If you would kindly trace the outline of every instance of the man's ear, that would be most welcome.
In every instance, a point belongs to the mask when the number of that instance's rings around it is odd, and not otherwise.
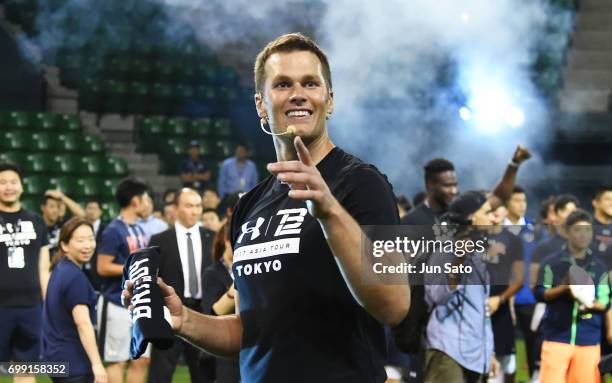
[[[332,113],[333,113],[334,102],[333,101],[333,91],[331,90],[329,90],[328,94],[327,107],[327,111],[328,115]]]
[[[268,118],[267,110],[266,110],[263,98],[263,96],[260,92],[256,92],[254,96],[255,104],[258,115],[261,118]]]

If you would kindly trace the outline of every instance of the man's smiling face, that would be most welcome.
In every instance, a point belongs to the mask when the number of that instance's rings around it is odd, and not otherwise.
[[[271,55],[265,65],[265,79],[263,95],[256,96],[257,108],[261,115],[266,115],[273,131],[279,133],[285,132],[289,125],[293,125],[296,129],[296,134],[307,143],[318,137],[324,132],[326,125],[326,118],[333,108],[333,95],[325,83],[320,60],[314,53],[307,51],[294,51],[290,52],[278,52]]]

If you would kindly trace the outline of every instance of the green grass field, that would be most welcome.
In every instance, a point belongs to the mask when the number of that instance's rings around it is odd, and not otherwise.
[[[529,381],[526,359],[525,347],[522,339],[518,339],[516,344],[517,360],[517,366],[516,383],[524,383]],[[190,379],[188,370],[186,366],[180,365],[176,370],[173,379],[173,383],[189,383]],[[37,383],[49,383],[52,381],[47,377],[41,377],[37,379]],[[0,383],[10,383],[11,379],[7,377],[0,377]],[[607,377],[607,383],[612,383],[612,377]]]

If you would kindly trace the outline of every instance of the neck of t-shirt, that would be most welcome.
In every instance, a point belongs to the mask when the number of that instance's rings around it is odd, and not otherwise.
[[[0,203],[0,212],[11,213],[15,213],[20,211],[21,209],[21,203],[18,201],[11,205],[7,205],[2,203]]]
[[[603,225],[608,225],[612,224],[612,217],[608,217],[605,213],[599,210],[596,210],[594,216],[597,222]]]

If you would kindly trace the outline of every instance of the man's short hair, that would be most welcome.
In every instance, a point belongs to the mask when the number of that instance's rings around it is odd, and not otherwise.
[[[148,189],[147,185],[143,181],[139,179],[130,177],[125,179],[121,181],[117,187],[115,194],[118,203],[120,208],[124,208],[130,205],[132,198],[134,197],[143,195]]]
[[[218,213],[216,209],[210,208],[205,208],[204,210],[203,208],[203,213],[201,214],[209,213],[211,212],[217,214],[218,217]]]
[[[560,194],[562,195],[558,195],[555,199],[554,206],[555,212],[559,212],[559,211],[564,209],[569,203],[574,203],[578,208],[580,205],[579,200],[574,195],[570,194]]]
[[[183,193],[188,191],[192,191],[199,195],[200,196],[199,192],[196,190],[192,188],[188,187],[183,187],[176,192],[174,201],[173,202],[175,206],[178,206],[179,204],[180,198]]]
[[[598,200],[605,192],[612,191],[612,185],[606,185],[596,188],[593,194],[593,200]]]
[[[48,195],[44,195],[42,199],[41,206],[45,206],[49,200],[60,202],[61,202],[61,200],[52,196]]]
[[[254,70],[255,88],[257,93],[263,93],[263,89],[265,80],[265,65],[270,56],[279,52],[287,53],[297,51],[307,51],[311,52],[317,56],[321,62],[323,75],[328,90],[332,90],[331,72],[327,56],[324,52],[314,40],[299,33],[291,33],[283,35],[268,43],[258,54],[255,63]]]
[[[544,200],[540,203],[540,216],[542,219],[546,219],[548,215],[549,207],[550,206],[555,204],[555,196],[550,196]]]
[[[519,185],[515,185],[512,191],[512,194],[526,194],[525,188]]]
[[[586,211],[582,209],[577,209],[568,215],[565,222],[567,228],[571,227],[575,224],[579,222],[588,222],[589,224],[593,224],[593,219],[591,215]]]
[[[455,170],[454,166],[451,162],[446,159],[442,158],[435,158],[426,163],[424,167],[425,179],[426,184],[431,181],[438,175],[444,172],[449,171],[453,171]]]
[[[21,168],[17,165],[13,163],[9,162],[0,162],[0,172],[8,171],[12,171],[18,174],[21,183],[22,181],[23,183],[23,178],[24,174]]]

